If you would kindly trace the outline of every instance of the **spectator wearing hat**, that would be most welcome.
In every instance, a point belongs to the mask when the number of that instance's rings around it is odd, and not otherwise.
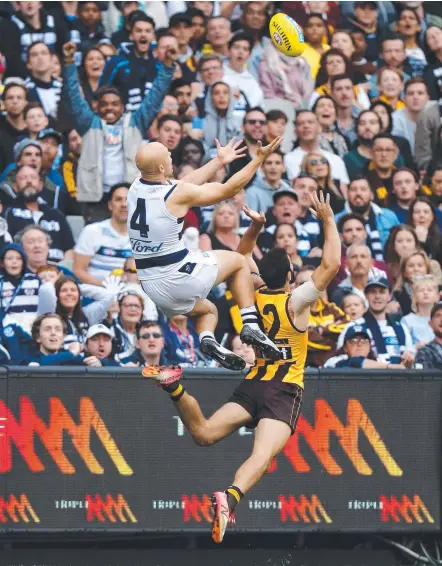
[[[298,221],[299,209],[297,193],[290,188],[281,188],[273,192],[272,198],[273,200],[273,207],[268,217],[272,223],[258,236],[257,243],[258,247],[264,255],[274,247],[274,235],[278,225],[284,223],[294,225],[298,241],[297,246],[298,253],[302,257],[307,257],[312,247],[309,236],[303,225]]]
[[[244,32],[239,31],[232,36],[229,42],[229,53],[228,60],[224,62],[224,73],[223,80],[232,87],[234,94],[237,99],[235,110],[235,115],[240,125],[247,108],[256,107],[262,107],[264,103],[264,94],[260,85],[251,73],[247,69],[247,65],[253,46],[253,41],[251,37]]]
[[[363,31],[365,35],[367,44],[366,56],[369,61],[376,61],[378,57],[380,41],[383,35],[383,31],[378,22],[378,10],[377,3],[373,1],[358,1],[354,3],[354,16],[348,18],[347,23],[347,28],[351,31]]]
[[[65,259],[72,259],[74,243],[72,232],[64,214],[57,209],[47,205],[45,199],[40,203],[39,198],[43,190],[43,182],[39,174],[33,167],[24,165],[17,170],[15,187],[16,197],[12,205],[4,210],[4,217],[8,224],[8,229],[13,237],[20,232],[27,226],[37,224],[41,226],[51,237],[51,246],[49,252],[50,261],[59,262]]]
[[[119,356],[119,360],[122,365],[134,365],[141,367],[146,365],[153,366],[160,366],[168,363],[165,353],[165,341],[162,327],[156,321],[148,320],[144,320],[137,325],[136,332],[136,350],[129,356],[125,357]]]
[[[442,370],[442,302],[438,302],[434,306],[431,311],[429,324],[433,331],[435,336],[434,340],[425,346],[419,349],[415,360],[416,364],[421,364],[426,369],[431,369]]]
[[[246,193],[246,204],[253,210],[266,212],[273,204],[273,195],[276,191],[281,189],[292,190],[289,184],[282,179],[285,170],[283,154],[278,150],[266,157],[261,167],[263,176],[256,176],[253,184],[248,189]]]
[[[47,313],[38,316],[33,323],[31,332],[32,338],[38,349],[37,353],[24,361],[25,365],[38,366],[52,366],[79,365],[83,365],[83,356],[79,355],[81,350],[77,342],[70,345],[70,349],[64,350],[64,339],[66,332],[66,326],[60,315],[53,313]]]
[[[345,339],[343,347],[343,354],[332,357],[325,362],[324,368],[342,368],[365,369],[405,369],[405,365],[401,363],[397,364],[393,364],[388,362],[376,360],[371,348],[371,340],[370,335],[365,325],[355,324],[348,329],[345,335]]]
[[[28,98],[29,102],[38,102],[42,105],[47,116],[57,119],[58,109],[62,87],[62,83],[59,79],[52,77],[53,69],[52,52],[49,46],[42,41],[34,41],[29,47],[27,53],[27,64],[30,74],[26,80],[25,85],[28,90]]]
[[[0,277],[0,303],[1,323],[4,327],[8,324],[16,324],[29,331],[33,321],[37,315],[38,303],[38,291],[41,283],[39,278],[27,270],[27,257],[22,247],[18,244],[10,243],[5,245],[1,251],[0,258],[0,263],[3,273]]]
[[[138,173],[136,169],[134,148],[139,146],[160,109],[162,101],[168,90],[174,70],[174,61],[177,54],[171,50],[167,52],[166,65],[161,65],[159,72],[148,95],[144,97],[142,105],[133,113],[124,114],[124,105],[119,91],[113,87],[102,87],[97,94],[97,114],[92,111],[80,92],[77,69],[74,63],[75,44],[69,43],[64,46],[65,63],[64,72],[66,88],[67,104],[71,110],[74,126],[83,139],[83,147],[77,170],[78,201],[90,203],[85,213],[88,222],[96,218],[100,220],[107,215],[107,198],[103,198],[114,184],[125,181],[131,183]]]
[[[394,364],[403,364],[407,367],[412,367],[415,355],[415,351],[409,329],[388,314],[388,306],[391,300],[390,285],[385,277],[369,279],[364,289],[368,304],[368,309],[364,315],[364,322],[371,339],[373,351],[379,361]],[[341,335],[338,342],[338,346],[342,346],[345,342],[347,333],[356,323],[352,322]]]
[[[130,14],[128,21],[130,28],[129,43],[122,43],[119,54],[107,60],[99,84],[113,86],[118,89],[122,96],[126,111],[134,111],[139,108],[144,97],[149,91],[157,74],[157,61],[151,56],[151,44],[155,36],[155,21],[139,9]]]
[[[65,198],[61,186],[56,184],[46,175],[42,174],[43,150],[41,143],[39,141],[26,138],[16,144],[14,148],[14,153],[15,163],[11,163],[4,171],[0,179],[0,192],[3,205],[11,205],[17,197],[16,175],[20,167],[31,167],[37,171],[43,184],[43,188],[39,196],[40,202],[45,203],[49,206],[63,210],[65,207]]]
[[[61,162],[62,154],[62,146],[64,139],[61,133],[51,128],[47,128],[40,131],[37,136],[37,140],[40,142],[43,150],[42,167],[42,174],[47,176],[52,182],[64,190],[63,178],[58,169]]]
[[[90,326],[86,334],[84,355],[83,364],[89,367],[111,367],[120,365],[114,358],[112,354],[113,349],[113,345],[112,341],[113,337],[112,333],[106,325],[102,324],[95,324]]]
[[[176,39],[178,43],[178,61],[188,67],[192,72],[196,72],[196,62],[193,51],[189,44],[193,33],[192,26],[192,21],[189,15],[185,12],[177,12],[170,17],[168,30]]]
[[[14,157],[14,145],[22,138],[27,136],[27,130],[24,115],[24,110],[28,102],[28,92],[22,80],[21,82],[11,82],[6,85],[2,93],[2,98],[4,111],[0,116],[0,130],[2,134],[0,138],[0,171],[3,171],[5,167],[13,161]]]

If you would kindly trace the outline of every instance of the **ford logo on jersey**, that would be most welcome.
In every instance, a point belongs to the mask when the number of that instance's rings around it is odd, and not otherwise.
[[[133,252],[139,254],[152,253],[156,253],[162,250],[163,242],[157,245],[152,246],[146,245],[152,242],[145,242],[132,238],[130,239],[133,251]]]

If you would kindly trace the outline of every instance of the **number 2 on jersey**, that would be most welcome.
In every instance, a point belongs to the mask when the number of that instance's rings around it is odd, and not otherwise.
[[[266,304],[263,309],[263,314],[266,315],[273,314],[273,322],[269,331],[268,332],[268,337],[272,340],[274,340],[280,328],[280,321],[277,309],[275,305],[271,304]]]
[[[149,225],[148,227],[147,222],[146,204],[145,199],[138,198],[136,208],[131,218],[130,223],[130,228],[140,232],[140,236],[144,238],[148,238]]]

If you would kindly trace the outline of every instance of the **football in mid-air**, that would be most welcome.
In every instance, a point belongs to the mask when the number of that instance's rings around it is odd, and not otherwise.
[[[292,18],[285,14],[281,13],[276,13],[271,19],[269,26],[271,40],[278,50],[288,56],[295,57],[300,55],[303,53],[305,46],[303,32],[301,28]]]

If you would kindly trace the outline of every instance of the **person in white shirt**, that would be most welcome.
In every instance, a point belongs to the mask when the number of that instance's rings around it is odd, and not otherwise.
[[[422,77],[415,77],[406,82],[404,90],[405,94],[404,99],[405,107],[395,111],[392,115],[393,124],[392,135],[405,137],[409,142],[411,148],[414,148],[415,142],[416,125],[419,114],[430,100],[428,87],[425,81]]]
[[[285,156],[285,163],[289,179],[292,180],[298,176],[303,158],[309,152],[318,152],[324,155],[327,159],[331,166],[331,174],[333,179],[339,180],[341,185],[349,185],[349,179],[345,165],[342,159],[338,156],[330,152],[323,150],[319,147],[319,143],[318,139],[321,129],[316,116],[311,110],[301,110],[297,112],[295,123],[295,134],[299,145],[292,151]]]
[[[229,42],[229,55],[228,60],[223,64],[224,72],[223,81],[231,86],[237,100],[234,112],[234,116],[238,121],[241,126],[247,107],[263,107],[264,101],[264,95],[261,86],[253,76],[247,69],[247,63],[253,47],[253,41],[251,37],[243,31],[239,31],[233,35]]]
[[[82,283],[101,286],[104,279],[115,269],[123,269],[126,261],[132,254],[127,228],[127,196],[130,185],[126,183],[120,183],[112,186],[109,195],[109,209],[111,213],[111,218],[103,221],[87,225],[82,231],[74,250],[74,262],[73,271]]]

